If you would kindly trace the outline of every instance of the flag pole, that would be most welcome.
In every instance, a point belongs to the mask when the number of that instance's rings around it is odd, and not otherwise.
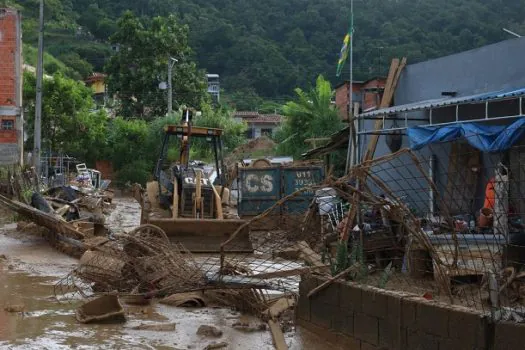
[[[354,31],[353,24],[353,0],[350,0],[350,30],[349,67],[350,65],[349,74],[348,103],[348,111],[349,133],[349,139],[347,153],[346,168],[345,173],[349,173],[348,172],[350,168],[356,162],[355,158],[356,154],[355,150],[356,144],[354,137],[354,132],[351,130],[353,129],[350,123],[354,123],[353,120],[353,54]]]

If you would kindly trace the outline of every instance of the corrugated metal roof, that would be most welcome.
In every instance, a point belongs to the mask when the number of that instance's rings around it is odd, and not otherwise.
[[[525,87],[522,88],[501,90],[460,97],[449,97],[420,101],[413,103],[385,108],[361,114],[360,117],[372,117],[386,114],[390,114],[435,108],[444,107],[452,105],[472,103],[482,103],[487,101],[507,99],[508,98],[524,96],[525,94]]]

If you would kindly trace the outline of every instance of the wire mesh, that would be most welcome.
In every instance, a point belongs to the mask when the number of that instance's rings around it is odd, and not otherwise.
[[[328,177],[322,184],[307,186],[277,201],[230,233],[224,236],[216,253],[192,254],[177,240],[177,232],[165,232],[152,225],[142,226],[127,234],[121,234],[85,253],[79,266],[55,286],[57,297],[67,300],[73,300],[102,292],[118,291],[122,294],[141,295],[145,297],[164,297],[179,293],[204,291],[211,299],[262,315],[279,298],[298,295],[301,276],[313,273],[336,276],[365,285],[407,292],[448,303],[462,305],[491,315],[494,320],[512,320],[521,323],[525,290],[525,216],[524,190],[525,174],[521,162],[524,157],[524,145],[519,144],[501,153],[482,153],[465,140],[430,145],[419,151],[405,149],[353,167],[347,176],[340,178]],[[253,253],[234,253],[246,249],[241,236],[247,233],[253,249]],[[202,231],[208,230],[203,222]]]

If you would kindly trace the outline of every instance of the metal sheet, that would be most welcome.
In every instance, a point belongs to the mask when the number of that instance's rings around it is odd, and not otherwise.
[[[280,167],[271,167],[269,168],[243,168],[239,169],[239,195],[238,214],[241,216],[251,216],[260,214],[272,206],[279,200],[281,192],[281,188]],[[279,211],[274,214],[278,215]]]
[[[459,104],[488,102],[523,96],[525,96],[525,88],[517,88],[494,91],[465,96],[449,98],[441,98],[422,101],[418,101],[418,102],[381,109],[366,113],[360,114],[358,118],[372,117],[387,114],[393,114],[401,112],[404,112],[449,106]]]
[[[323,168],[315,166],[316,167],[298,167],[284,168],[282,169],[283,187],[283,195],[289,195],[305,187],[314,185],[318,184],[322,181],[323,175]],[[307,192],[304,192],[299,196],[304,197],[308,197],[312,198],[314,194],[312,190]]]
[[[321,183],[323,178],[323,167],[294,167],[292,168],[282,168],[282,176],[283,190],[282,195],[283,197],[294,193],[303,188]],[[297,196],[288,200],[283,207],[284,211],[289,214],[298,213],[304,213],[313,199],[314,195],[314,191],[306,191],[301,193]]]
[[[300,189],[308,186],[318,184],[322,181],[324,173],[323,167],[317,166],[307,166],[303,167],[275,167],[255,169],[253,168],[243,168],[239,169],[239,199],[238,212],[241,217],[258,215],[272,206],[280,199],[295,192]],[[289,200],[281,207],[277,208],[273,215],[279,215],[284,214],[283,211],[289,214],[304,212],[312,200],[314,195],[313,191],[309,191],[301,194],[296,197]]]

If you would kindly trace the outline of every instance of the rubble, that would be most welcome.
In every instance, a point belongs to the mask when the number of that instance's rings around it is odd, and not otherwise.
[[[200,293],[194,292],[189,293],[184,293],[174,294],[166,297],[160,300],[159,303],[172,306],[179,307],[205,307],[210,303],[208,299],[201,291]]]
[[[25,305],[21,304],[15,304],[11,305],[8,305],[4,307],[4,311],[11,313],[19,313],[24,312],[25,308]]]
[[[212,342],[203,349],[206,350],[221,349],[223,348],[228,347],[229,344],[226,342]]]
[[[84,304],[76,310],[76,319],[81,323],[118,323],[125,322],[126,319],[124,310],[119,300],[117,295],[105,295],[90,301]]]
[[[251,324],[247,322],[243,322],[239,321],[232,324],[232,328],[233,328],[240,331],[249,333],[253,332],[264,331],[268,330],[266,324],[262,323],[254,325]]]
[[[294,296],[290,296],[288,297],[284,297],[280,298],[271,305],[268,309],[263,312],[263,316],[264,315],[271,319],[276,319],[285,311],[294,307],[296,303],[296,297]]]
[[[223,332],[216,327],[208,325],[201,325],[198,329],[196,333],[197,335],[211,337],[221,337],[223,333]]]
[[[131,328],[134,330],[138,330],[157,331],[163,331],[161,332],[170,331],[175,331],[176,329],[176,324],[174,323],[160,324],[146,324],[142,323],[139,325]]]

